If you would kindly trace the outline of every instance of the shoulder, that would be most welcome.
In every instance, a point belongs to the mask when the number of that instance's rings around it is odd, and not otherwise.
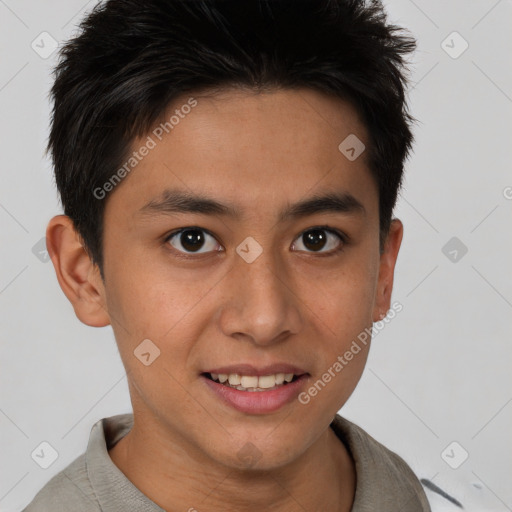
[[[95,512],[101,510],[96,499],[89,481],[84,453],[78,457],[64,469],[49,480],[22,512],[66,512],[70,510],[74,512]]]
[[[359,426],[336,414],[331,426],[337,435],[348,448],[355,462],[357,482],[354,506],[354,511],[366,510],[368,506],[376,507],[382,511],[402,509],[412,512],[427,512],[431,511],[423,486],[408,464],[398,455],[376,440]]]

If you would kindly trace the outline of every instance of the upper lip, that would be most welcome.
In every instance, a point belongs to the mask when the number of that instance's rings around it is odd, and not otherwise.
[[[292,373],[295,375],[299,376],[308,372],[296,366],[285,363],[276,363],[265,366],[259,367],[258,368],[250,364],[246,364],[242,363],[233,365],[217,367],[209,370],[203,373],[228,374],[236,374],[250,376],[260,376],[271,375],[279,373],[289,374]]]

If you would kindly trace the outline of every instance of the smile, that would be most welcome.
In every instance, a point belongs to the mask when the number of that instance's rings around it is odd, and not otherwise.
[[[286,374],[280,373],[256,376],[252,375],[207,373],[202,373],[200,377],[212,393],[215,398],[220,399],[220,403],[247,414],[267,414],[277,411],[286,405],[297,399],[309,378],[309,374],[305,373],[298,375],[291,373]]]
[[[213,381],[238,390],[251,392],[256,391],[262,392],[278,388],[287,384],[297,379],[299,377],[291,373],[280,373],[260,376],[244,375],[240,375],[235,373],[229,374],[224,374],[210,373],[205,375]]]

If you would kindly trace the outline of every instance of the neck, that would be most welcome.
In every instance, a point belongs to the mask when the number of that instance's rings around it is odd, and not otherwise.
[[[112,461],[139,490],[164,510],[223,512],[233,510],[240,512],[258,512],[265,510],[280,512],[303,512],[307,510],[330,510],[334,512],[349,512],[353,503],[356,481],[354,463],[347,449],[330,427],[300,457],[291,463],[272,470],[240,470],[222,465],[195,452],[177,439],[169,440],[168,436],[160,437],[140,430],[135,422],[132,430],[109,451]]]

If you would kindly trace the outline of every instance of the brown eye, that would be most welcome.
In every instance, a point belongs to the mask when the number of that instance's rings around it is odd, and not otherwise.
[[[214,237],[202,229],[196,228],[186,228],[174,233],[168,237],[167,242],[177,250],[181,252],[190,253],[203,253],[216,250],[218,245]]]
[[[327,241],[327,237],[324,231],[320,230],[312,230],[302,235],[302,240],[305,246],[309,249],[314,251],[318,251],[322,249],[325,245]]]
[[[302,233],[298,239],[298,243],[294,244],[294,249],[299,250],[304,250],[307,252],[319,252],[323,253],[335,251],[343,246],[344,241],[345,241],[341,235],[332,229],[320,228],[312,228]],[[322,249],[327,248],[327,251]]]

